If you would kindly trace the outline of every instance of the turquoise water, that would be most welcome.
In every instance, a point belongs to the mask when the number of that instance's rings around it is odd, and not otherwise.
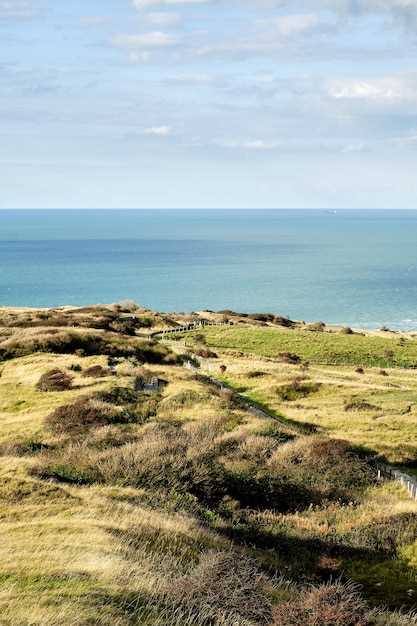
[[[230,308],[241,311],[271,311],[298,319],[315,320],[375,328],[383,324],[397,328],[417,328],[417,211],[193,211],[4,211],[0,212],[0,305],[40,306],[113,302],[128,298],[155,309],[169,311]]]

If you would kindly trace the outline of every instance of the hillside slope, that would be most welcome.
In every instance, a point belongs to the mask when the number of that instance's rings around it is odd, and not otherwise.
[[[382,376],[379,363],[358,374],[356,362],[330,364],[318,358],[307,367],[304,354],[294,363],[288,342],[276,348],[269,333],[316,333],[297,326],[288,331],[279,318],[263,329],[261,321],[232,316],[236,328],[200,329],[177,342],[165,343],[144,337],[144,323],[148,329],[181,324],[188,316],[166,316],[126,306],[42,311],[4,310],[0,315],[0,520],[2,528],[0,551],[0,624],[7,626],[162,625],[282,626],[403,626],[417,622],[408,611],[417,608],[417,505],[398,484],[377,481],[372,455],[380,454],[392,462],[415,464],[414,407],[417,389],[412,370],[403,368],[404,359]],[[254,415],[240,400],[237,391],[266,408],[271,418]],[[368,362],[379,358],[380,350],[369,337]],[[253,350],[252,333],[265,333],[261,349]],[[209,375],[225,380],[224,389],[213,384]],[[388,337],[390,347],[395,352],[399,337]],[[183,366],[190,361],[203,365],[195,371]],[[357,339],[343,334],[344,342]],[[198,320],[207,313],[190,316]],[[347,399],[354,407],[346,411]]]

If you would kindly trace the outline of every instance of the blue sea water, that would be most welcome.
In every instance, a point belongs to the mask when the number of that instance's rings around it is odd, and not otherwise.
[[[200,211],[178,210],[155,211],[107,210],[13,211],[1,210],[0,215],[0,306],[34,306],[77,305],[133,299],[150,308],[167,311],[184,311],[229,308],[244,312],[268,311],[286,315],[296,319],[315,320],[373,328],[385,324],[394,328],[417,329],[417,211],[310,211],[271,210]]]

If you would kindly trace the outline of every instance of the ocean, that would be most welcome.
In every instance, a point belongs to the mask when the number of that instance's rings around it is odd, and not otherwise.
[[[397,329],[417,329],[417,211],[277,210],[165,210],[161,211],[133,210],[0,210],[0,306],[33,306],[82,305],[131,299],[147,307],[163,311],[180,311],[232,309],[241,312],[272,312],[298,319],[373,328],[384,325]]]

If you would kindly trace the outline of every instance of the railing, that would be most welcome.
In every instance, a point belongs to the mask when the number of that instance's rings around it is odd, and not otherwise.
[[[163,337],[175,334],[181,334],[187,332],[192,332],[201,328],[209,326],[230,326],[234,324],[232,322],[226,321],[221,322],[209,320],[199,320],[185,325],[179,326],[172,328],[154,332],[151,336],[154,337],[160,336]]]
[[[381,480],[385,478],[396,481],[403,485],[407,489],[409,496],[413,499],[417,501],[417,477],[411,476],[402,472],[401,471],[389,466],[381,464],[377,464],[378,479]]]

